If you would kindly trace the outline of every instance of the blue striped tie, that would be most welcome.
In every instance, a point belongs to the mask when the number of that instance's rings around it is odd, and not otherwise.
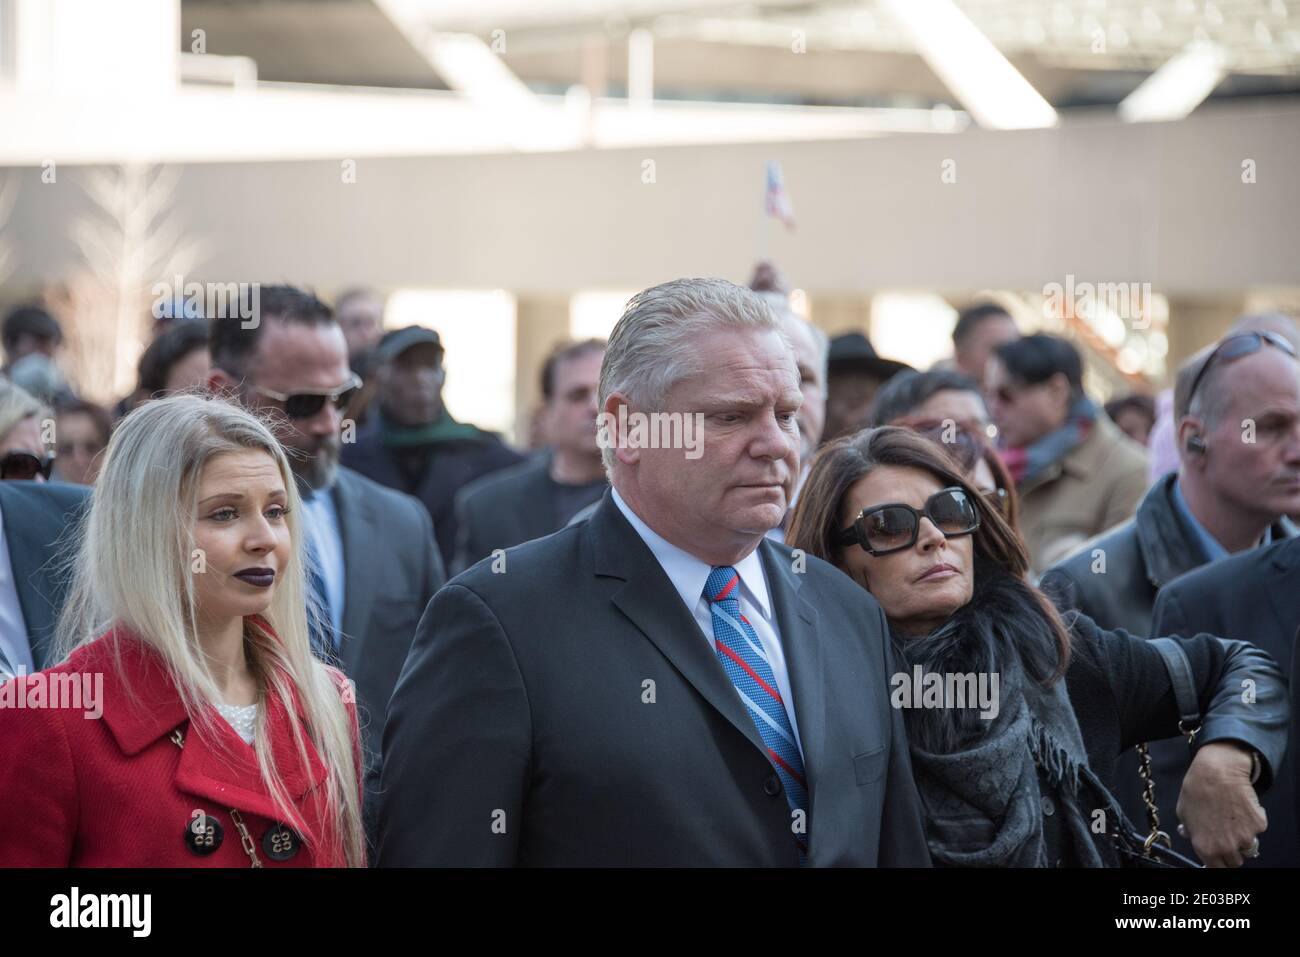
[[[712,568],[705,587],[705,596],[709,600],[717,656],[744,703],[767,749],[769,758],[780,780],[792,811],[802,811],[805,825],[803,833],[793,832],[802,864],[806,862],[808,836],[807,829],[808,792],[802,756],[796,743],[785,704],[777,687],[773,671],[755,630],[741,612],[738,597],[739,575],[733,566],[721,566]]]

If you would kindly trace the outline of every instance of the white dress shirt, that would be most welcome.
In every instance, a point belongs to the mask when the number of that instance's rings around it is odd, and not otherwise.
[[[802,745],[797,724],[787,666],[762,562],[756,549],[734,566],[741,579],[738,594],[741,611],[753,627],[771,667],[789,719],[796,742],[802,755]],[[703,591],[713,567],[669,542],[656,533],[628,506],[615,488],[612,492],[614,502],[649,548],[680,596],[716,656],[716,649],[710,604]]]
[[[4,533],[3,514],[0,512],[0,651],[14,671],[24,668],[28,674],[35,670],[29,639],[19,600],[6,537]]]

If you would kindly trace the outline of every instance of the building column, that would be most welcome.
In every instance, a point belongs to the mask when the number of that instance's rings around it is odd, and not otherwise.
[[[871,296],[864,295],[859,297],[833,297],[809,296],[809,309],[811,322],[832,338],[847,332],[860,332],[871,338]]]
[[[1231,325],[1245,310],[1245,302],[1241,297],[1213,298],[1170,297],[1168,301],[1169,318],[1167,329],[1169,344],[1166,365],[1171,382],[1181,364],[1200,349],[1221,337]]]
[[[570,302],[568,297],[519,296],[516,305],[516,325],[515,428],[516,444],[521,448],[527,445],[530,425],[533,415],[541,403],[540,373],[545,360],[556,344],[570,339]]]

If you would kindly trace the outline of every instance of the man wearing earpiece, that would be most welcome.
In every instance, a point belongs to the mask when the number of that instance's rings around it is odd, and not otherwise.
[[[1060,606],[1079,609],[1105,628],[1120,628],[1152,638],[1153,612],[1160,589],[1178,576],[1233,555],[1297,535],[1298,529],[1286,516],[1300,514],[1300,375],[1294,323],[1263,322],[1247,316],[1221,340],[1193,356],[1177,372],[1174,400],[1180,470],[1162,477],[1147,493],[1134,518],[1092,541],[1044,574],[1041,587],[1062,599]],[[1188,748],[1176,742],[1151,746],[1161,820],[1172,822]],[[1126,756],[1133,766],[1118,769],[1117,778],[1132,781],[1132,792],[1120,795],[1126,811],[1143,819],[1136,760]],[[1251,640],[1250,634],[1221,636]]]

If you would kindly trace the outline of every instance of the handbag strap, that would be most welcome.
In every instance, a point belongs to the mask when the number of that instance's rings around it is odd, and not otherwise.
[[[1200,728],[1200,711],[1189,661],[1180,644],[1171,637],[1149,639],[1161,656],[1169,676],[1179,715],[1178,731],[1186,736],[1190,748]],[[1147,812],[1150,831],[1143,844],[1143,855],[1151,859],[1159,842],[1163,842],[1168,849],[1173,846],[1168,834],[1160,829],[1159,815],[1154,793],[1154,783],[1147,743],[1136,745],[1139,761],[1139,772],[1143,782],[1143,799]]]
[[[1171,682],[1179,714],[1179,731],[1187,737],[1189,746],[1193,743],[1201,722],[1199,704],[1189,661],[1179,642],[1169,637],[1149,639],[1162,657]]]

